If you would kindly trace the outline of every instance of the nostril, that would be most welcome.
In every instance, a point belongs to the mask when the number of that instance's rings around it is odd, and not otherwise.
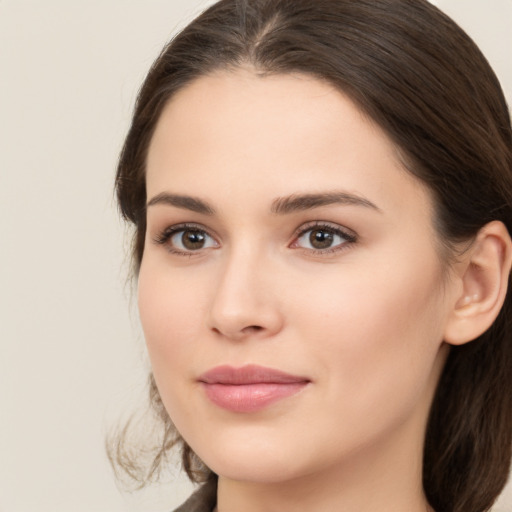
[[[237,337],[241,335],[248,335],[256,333],[261,331],[265,329],[261,326],[256,325],[252,325],[243,328],[238,331],[239,335],[236,335]],[[234,333],[224,332],[223,330],[213,326],[212,330],[215,334],[222,335],[235,335]]]
[[[254,333],[263,330],[263,327],[261,326],[254,325],[246,327],[245,327],[242,331],[246,333]]]

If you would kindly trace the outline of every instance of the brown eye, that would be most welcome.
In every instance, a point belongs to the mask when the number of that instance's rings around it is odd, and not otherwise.
[[[185,249],[194,250],[200,249],[204,247],[206,238],[204,233],[197,231],[193,231],[187,230],[182,233],[181,237],[181,241]]]
[[[172,248],[182,252],[192,252],[211,247],[216,247],[217,245],[214,239],[204,231],[197,229],[182,229],[175,232],[169,239],[169,243]]]
[[[325,249],[331,247],[334,241],[334,234],[323,229],[316,229],[310,231],[309,242],[312,247],[316,249]]]
[[[331,249],[334,250],[343,246],[348,243],[352,243],[356,241],[356,236],[346,233],[340,228],[327,225],[317,225],[307,229],[303,230],[294,244],[294,247],[298,247],[311,250],[312,251],[327,251]]]

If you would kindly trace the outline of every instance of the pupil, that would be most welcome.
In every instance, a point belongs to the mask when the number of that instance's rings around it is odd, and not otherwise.
[[[310,235],[310,242],[313,247],[317,249],[323,249],[327,248],[331,246],[333,242],[333,234],[325,231],[326,230],[313,230]]]
[[[188,249],[199,249],[203,247],[205,242],[205,236],[203,233],[196,231],[184,231],[182,238],[182,242],[184,246]]]

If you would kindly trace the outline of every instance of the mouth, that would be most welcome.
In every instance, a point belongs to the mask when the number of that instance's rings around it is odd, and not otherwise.
[[[290,374],[277,370],[255,365],[249,365],[239,368],[228,366],[222,366],[216,367],[202,374],[198,380],[202,385],[206,395],[211,402],[219,407],[233,412],[244,413],[256,412],[265,408],[276,402],[283,400],[294,395],[306,387],[311,381],[307,378]]]

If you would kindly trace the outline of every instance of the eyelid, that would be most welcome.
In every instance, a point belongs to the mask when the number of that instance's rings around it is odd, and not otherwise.
[[[170,253],[178,255],[191,257],[199,255],[205,250],[211,249],[211,247],[204,248],[196,250],[184,250],[174,247],[169,244],[170,239],[176,234],[188,230],[201,232],[216,242],[216,249],[220,244],[217,236],[211,233],[211,231],[204,226],[196,223],[185,222],[168,226],[153,236],[152,241],[158,245],[164,245]]]
[[[299,249],[311,254],[322,254],[338,252],[344,250],[358,241],[358,235],[352,230],[335,223],[327,221],[311,221],[300,226],[295,232],[292,243],[288,246],[295,249]],[[324,249],[312,249],[301,247],[293,247],[301,237],[305,235],[309,231],[316,229],[325,229],[326,231],[330,231],[344,238],[346,241],[335,246]]]
[[[322,221],[314,220],[301,225],[294,233],[292,242],[287,246],[294,249],[299,249],[309,254],[316,254],[320,255],[330,253],[339,252],[358,241],[358,235],[352,230],[330,221]],[[153,236],[152,240],[155,244],[166,246],[167,250],[173,254],[191,257],[200,255],[206,250],[212,249],[212,247],[208,247],[195,250],[184,250],[176,248],[169,244],[170,239],[177,233],[188,230],[201,232],[212,239],[216,245],[215,249],[221,246],[217,235],[212,233],[210,229],[201,224],[188,222],[181,223],[168,226]],[[324,229],[344,238],[345,242],[323,249],[313,249],[296,246],[298,239],[313,229]]]

